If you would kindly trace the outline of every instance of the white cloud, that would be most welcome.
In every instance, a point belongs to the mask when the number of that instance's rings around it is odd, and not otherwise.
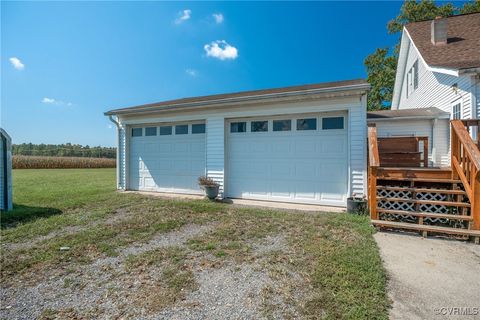
[[[13,67],[18,70],[22,70],[26,67],[25,66],[21,61],[19,58],[15,57],[10,57],[9,60]]]
[[[56,102],[56,100],[52,98],[45,97],[42,99],[42,103],[51,104],[55,104]]]
[[[57,100],[53,98],[44,97],[41,101],[42,103],[46,104],[62,106],[73,106],[73,103],[69,102],[65,102],[60,100]]]
[[[221,24],[224,20],[224,17],[222,13],[216,13],[212,14],[212,15],[214,19],[217,24]]]
[[[193,77],[199,76],[198,75],[198,71],[193,69],[185,69],[185,73],[190,76]]]
[[[238,56],[238,52],[237,48],[234,47],[229,44],[224,40],[216,40],[218,41],[214,41],[209,44],[204,45],[204,49],[206,52],[207,56],[217,58],[221,60],[232,59],[236,59]]]
[[[180,24],[187,20],[189,20],[191,17],[191,11],[190,9],[186,9],[182,11],[181,10],[178,14],[178,18],[175,21],[176,24]]]

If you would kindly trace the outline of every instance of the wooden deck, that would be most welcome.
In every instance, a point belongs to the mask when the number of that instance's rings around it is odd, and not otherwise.
[[[470,237],[478,243],[480,235],[480,152],[478,143],[473,141],[470,137],[468,129],[480,125],[480,120],[469,120],[464,122],[460,120],[452,120],[451,124],[452,132],[451,168],[436,168],[428,166],[428,140],[423,137],[411,137],[377,138],[375,125],[369,125],[368,132],[368,146],[369,156],[368,177],[369,181],[368,188],[369,208],[372,224],[380,228],[416,230],[424,236],[428,234],[443,234],[456,236],[461,238]]]

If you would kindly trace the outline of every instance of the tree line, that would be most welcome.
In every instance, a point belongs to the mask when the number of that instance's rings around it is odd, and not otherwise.
[[[99,146],[91,147],[87,145],[85,146],[77,144],[65,143],[67,144],[40,144],[25,143],[21,144],[12,144],[12,151],[13,155],[38,156],[72,157],[104,158],[109,158],[113,159],[116,158],[116,148],[112,147],[103,147]]]

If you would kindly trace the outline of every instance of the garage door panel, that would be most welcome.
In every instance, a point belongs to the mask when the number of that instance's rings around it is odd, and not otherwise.
[[[227,124],[227,195],[234,198],[239,198],[334,205],[345,205],[348,186],[348,155],[347,130],[322,130],[321,125],[321,115],[317,116],[308,115],[304,118],[317,118],[317,129],[296,131],[294,118],[292,118],[292,127],[290,131],[273,132],[270,125],[268,132],[250,132],[248,124],[246,132],[230,134]],[[231,121],[256,121],[239,119]]]
[[[174,130],[171,135],[164,135],[131,137],[130,142],[130,158],[129,165],[130,175],[129,188],[135,190],[167,192],[190,193],[200,194],[202,192],[197,183],[198,177],[205,174],[205,134],[192,134],[190,123],[189,126],[188,134],[176,135]]]

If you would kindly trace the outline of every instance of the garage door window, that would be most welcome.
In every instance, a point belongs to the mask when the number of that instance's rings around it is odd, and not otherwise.
[[[246,132],[246,122],[234,122],[230,124],[230,132],[235,133]]]
[[[145,130],[145,135],[148,136],[156,136],[157,134],[157,127],[146,127]]]
[[[175,126],[175,134],[177,135],[188,134],[188,125],[179,125]]]
[[[308,119],[297,119],[297,130],[316,130],[317,126],[317,119],[315,118],[310,118]]]
[[[251,124],[251,132],[264,132],[268,131],[268,121],[252,121]]]
[[[205,133],[205,124],[192,124],[192,134],[200,134]]]
[[[161,127],[160,128],[160,135],[171,135],[172,133],[172,127],[170,126],[163,126]]]
[[[327,118],[322,118],[322,128],[323,130],[338,129],[344,129],[344,117],[329,117]]]
[[[273,131],[291,131],[291,120],[273,120]]]
[[[132,137],[135,137],[142,136],[142,128],[132,128]]]

